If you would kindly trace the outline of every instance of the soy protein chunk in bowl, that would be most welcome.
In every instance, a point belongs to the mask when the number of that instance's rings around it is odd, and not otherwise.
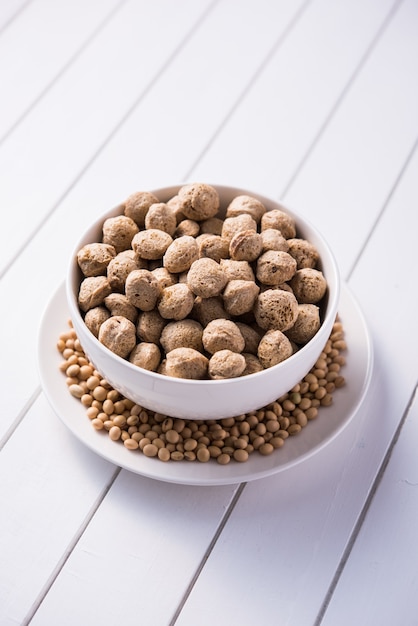
[[[151,205],[148,210],[145,216],[145,229],[158,229],[168,233],[170,236],[174,236],[177,225],[176,215],[172,209],[165,203],[158,202]]]
[[[140,191],[132,194],[127,198],[123,206],[124,214],[135,222],[139,228],[143,228],[145,224],[145,217],[151,205],[159,202],[159,199],[152,193],[145,191]]]
[[[330,314],[335,312],[339,285],[334,261],[320,235],[300,218],[274,201],[237,189],[194,183],[150,192],[138,192],[107,214],[83,237],[77,250],[96,244],[113,246],[115,254],[101,266],[97,263],[98,276],[86,276],[79,265],[76,273],[72,270],[68,295],[72,303],[71,289],[75,290],[77,309],[70,309],[77,331],[81,333],[97,369],[116,389],[122,387],[136,402],[162,412],[172,412],[198,419],[209,407],[215,419],[225,412],[237,414],[256,408],[267,402],[272,387],[292,384],[296,369],[300,375],[307,369],[323,343],[330,324]],[[97,342],[102,326],[120,317],[133,325],[128,332],[130,352],[121,358],[121,348],[112,342]],[[267,337],[285,335],[281,353],[266,355]],[[312,284],[323,284],[317,277],[325,279],[325,288],[317,301],[312,303]],[[240,342],[225,341],[224,327],[233,324]],[[173,334],[172,324],[183,323],[190,333],[189,338],[184,330]],[[209,368],[209,360],[223,350],[232,352],[226,360],[217,355]],[[125,221],[129,226],[125,241],[118,226]],[[314,278],[298,274],[303,270],[319,272]],[[218,323],[216,342],[210,331]],[[175,378],[181,379],[183,387],[176,388]],[[247,377],[251,388],[240,382]],[[104,241],[113,236],[113,244]]]
[[[199,258],[199,249],[195,238],[189,235],[182,235],[171,242],[167,248],[162,259],[163,266],[171,273],[178,274],[189,270],[192,263]]]
[[[123,358],[127,358],[136,345],[136,332],[135,325],[129,320],[122,316],[112,316],[103,323],[100,328],[98,337],[100,342],[117,355]]]
[[[137,234],[139,229],[135,222],[131,218],[121,215],[106,219],[103,225],[103,243],[111,245],[115,248],[117,253],[130,248],[132,240],[135,234]]]
[[[178,197],[178,208],[186,217],[197,221],[201,221],[215,216],[218,211],[220,203],[219,195],[216,189],[212,186],[201,183],[195,183],[193,184],[185,185],[179,190]]]
[[[208,359],[198,351],[192,348],[176,348],[169,352],[166,357],[165,371],[168,376],[189,379],[202,379],[206,377],[208,368]]]
[[[190,289],[195,295],[207,298],[219,295],[223,290],[227,283],[227,277],[217,262],[209,258],[203,257],[193,262],[187,276],[187,283]]]
[[[233,217],[244,214],[248,214],[254,219],[256,223],[260,222],[262,217],[266,211],[266,209],[263,203],[250,195],[239,195],[234,198],[228,206],[226,210],[226,217]]]
[[[180,347],[188,347],[203,352],[203,342],[202,344],[203,327],[198,321],[190,319],[182,319],[182,320],[170,322],[162,328],[160,339],[161,344],[166,353]]]
[[[112,259],[114,259],[116,255],[116,250],[114,246],[103,243],[93,243],[91,244],[86,244],[77,254],[77,261],[84,276],[89,277],[103,275]]]
[[[290,341],[280,330],[268,330],[262,338],[258,346],[257,355],[264,368],[269,368],[281,362],[290,357],[293,351]]]
[[[127,300],[134,306],[143,311],[149,311],[155,308],[156,304],[161,293],[161,288],[159,282],[149,270],[134,270],[127,277],[125,286]]]
[[[137,256],[142,259],[151,260],[157,260],[161,258],[173,240],[171,236],[166,232],[155,228],[151,228],[147,230],[140,231],[132,238],[132,248]]]
[[[161,357],[161,353],[157,345],[154,343],[141,342],[133,348],[129,355],[129,361],[137,366],[150,371],[156,371],[160,365]]]
[[[214,380],[220,380],[234,378],[242,375],[246,366],[246,362],[244,357],[242,354],[226,349],[220,350],[214,353],[211,357],[208,365],[209,377]]]
[[[322,271],[311,268],[304,268],[296,271],[290,282],[290,285],[299,303],[307,303],[316,304],[324,297],[327,289],[327,283]]]
[[[298,314],[298,302],[295,296],[290,292],[279,289],[268,289],[259,295],[256,301],[254,312],[256,321],[259,327],[265,330],[278,330],[285,331],[291,328],[296,321]]]
[[[98,306],[90,309],[85,313],[84,321],[87,327],[94,336],[98,338],[99,331],[101,326],[110,316],[110,311],[104,306]]]
[[[210,322],[203,331],[202,339],[205,350],[210,353],[213,354],[219,350],[227,349],[236,352],[242,352],[245,346],[245,342],[240,330],[236,323],[230,320],[218,319]]]
[[[113,290],[119,292],[124,292],[126,279],[130,272],[136,269],[147,269],[147,261],[143,260],[136,256],[134,251],[132,249],[123,251],[117,254],[109,263],[106,271],[108,280]]]
[[[301,238],[293,238],[287,240],[288,252],[297,262],[297,269],[308,268],[315,268],[319,260],[319,253],[315,246],[310,242]]]
[[[104,303],[105,298],[112,292],[112,290],[109,282],[105,276],[96,276],[94,277],[87,277],[81,282],[78,297],[78,303],[82,311],[85,312]]]
[[[313,338],[320,328],[320,316],[319,307],[313,304],[298,304],[298,316],[293,326],[288,330],[286,332],[287,337],[292,341],[298,344],[304,345]]]
[[[279,230],[284,238],[288,239],[296,237],[296,223],[294,218],[289,213],[279,209],[275,209],[265,212],[261,219],[261,232],[269,228],[273,228]]]

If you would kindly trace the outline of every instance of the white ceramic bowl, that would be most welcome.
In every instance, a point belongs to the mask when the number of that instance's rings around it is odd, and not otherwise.
[[[268,210],[282,208],[296,219],[297,235],[306,239],[315,245],[320,255],[321,262],[319,266],[326,278],[328,286],[325,304],[322,308],[321,326],[314,338],[289,358],[273,367],[251,375],[227,380],[187,380],[169,377],[140,368],[116,355],[100,343],[85,325],[77,303],[79,285],[82,277],[76,259],[77,251],[88,243],[100,242],[103,222],[107,218],[121,213],[121,207],[116,207],[105,214],[86,230],[75,247],[69,265],[66,283],[66,292],[71,319],[79,339],[87,355],[96,368],[120,393],[144,407],[170,416],[191,419],[218,419],[237,415],[261,408],[286,393],[306,375],[318,358],[331,332],[338,309],[340,293],[340,280],[338,268],[330,247],[315,227],[310,224],[286,206],[251,191],[238,188],[214,185],[218,191],[221,202],[220,216],[234,197],[245,194],[258,198]],[[163,202],[174,196],[182,185],[150,190]]]

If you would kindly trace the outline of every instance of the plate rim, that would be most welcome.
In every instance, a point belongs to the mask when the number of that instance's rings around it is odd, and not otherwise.
[[[44,310],[41,320],[38,337],[38,367],[42,388],[53,411],[71,433],[93,452],[117,466],[145,477],[166,482],[194,486],[209,486],[235,484],[253,481],[283,472],[305,461],[321,451],[339,436],[356,415],[365,399],[371,381],[374,361],[374,354],[372,342],[365,318],[357,301],[348,285],[343,282],[341,286],[340,313],[346,335],[348,348],[346,369],[355,360],[356,354],[350,353],[350,342],[356,343],[350,335],[354,319],[344,321],[344,309],[351,309],[356,316],[356,321],[362,333],[361,341],[357,341],[357,350],[362,349],[366,360],[363,364],[363,384],[357,384],[356,394],[350,403],[348,385],[338,390],[337,394],[345,394],[346,403],[351,404],[349,411],[341,418],[338,425],[325,437],[301,454],[282,463],[274,462],[284,450],[286,446],[276,450],[270,456],[251,455],[246,463],[231,462],[224,467],[213,462],[203,463],[185,461],[164,463],[159,460],[128,450],[102,433],[95,431],[85,413],[85,407],[65,390],[65,379],[59,368],[62,358],[56,347],[59,335],[67,329],[70,316],[65,294],[65,282],[64,280],[51,297]],[[312,428],[317,421],[329,418],[332,413],[338,414],[338,402],[336,398],[332,406],[326,408],[329,416],[320,415],[305,428]],[[304,435],[305,429],[298,436],[286,441],[287,448]],[[70,412],[81,417],[85,420],[76,421],[69,415]]]

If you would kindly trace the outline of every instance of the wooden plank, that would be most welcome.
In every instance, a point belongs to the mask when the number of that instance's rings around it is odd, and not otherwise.
[[[49,407],[42,394],[0,454],[0,499],[3,504],[0,519],[0,563],[8,566],[0,566],[0,624],[26,623],[78,541],[78,548],[66,566],[62,584],[70,585],[69,605],[62,614],[56,613],[55,592],[33,622],[47,624],[52,610],[62,624],[85,623],[87,606],[97,618],[103,611],[102,623],[114,624],[114,598],[108,592],[108,583],[118,571],[119,585],[123,578],[127,606],[134,595],[140,599],[144,611],[170,617],[193,575],[235,492],[235,486],[201,489],[160,483],[123,471],[101,505],[107,490],[117,474],[118,468],[90,451],[72,436]],[[80,597],[85,593],[85,600],[75,603],[70,599],[75,594]],[[161,601],[156,608],[155,593],[160,588]],[[190,521],[182,527],[175,520],[179,517]],[[144,563],[152,563],[152,573],[143,567]],[[79,576],[73,574],[80,566],[82,571]],[[102,593],[101,609],[96,603]],[[137,620],[137,614],[133,611],[130,619]],[[175,576],[180,567],[183,576]]]
[[[175,61],[166,69],[162,80],[155,83],[133,114],[131,120],[119,130],[109,146],[89,170],[89,188],[84,189],[90,202],[101,201],[94,189],[110,202],[120,202],[122,189],[150,188],[185,182],[195,175],[194,164],[223,130],[231,115],[235,116],[237,107],[245,98],[253,82],[285,40],[298,30],[300,22],[311,3],[301,0],[296,3],[283,0],[273,3],[268,0],[242,3],[237,0],[226,0],[218,5],[207,18],[198,36],[191,39]],[[252,166],[247,160],[247,148],[234,143],[224,145],[222,158],[226,171],[233,171],[235,161]],[[119,166],[119,155],[130,149],[136,137],[143,146],[155,146],[152,150],[138,149],[135,160],[127,160],[123,168]],[[217,178],[217,169],[211,165],[199,174],[201,180],[216,183],[223,182]],[[268,163],[269,137],[264,136],[268,148],[264,153],[264,158]],[[156,145],[157,135],[160,139],[159,150]],[[232,175],[227,184],[236,182]],[[149,123],[150,118],[157,121],[155,125]],[[245,184],[245,174],[240,182]]]
[[[418,465],[416,452],[418,444],[418,397],[415,397],[383,477],[365,520],[321,624],[325,626],[332,626],[336,623],[342,626],[369,624],[411,626],[416,623],[418,612],[418,583],[417,572],[418,546],[416,535],[418,520]]]
[[[177,622],[178,626],[193,625],[196,614],[205,607],[200,623],[205,626],[213,623],[220,610],[225,624],[233,619],[244,624],[269,623],[276,617],[280,624],[312,625],[335,570],[335,560],[351,530],[356,509],[353,500],[347,501],[347,493],[351,490],[352,480],[349,458],[358,464],[360,448],[356,440],[365,420],[370,417],[364,409],[339,438],[314,457],[281,475],[247,485],[226,527],[207,562],[183,609]],[[216,602],[207,601],[207,589],[212,589]]]
[[[187,0],[174,4],[165,0],[157,0],[145,10],[142,1],[125,4],[76,61],[16,129],[0,149],[0,170],[2,174],[2,183],[0,187],[0,203],[8,212],[9,235],[5,241],[1,252],[0,275],[25,241],[54,207],[62,196],[75,182],[101,145],[114,130],[135,101],[170,59],[175,49],[193,30],[197,21],[209,6],[210,1],[197,3]],[[179,15],[183,16],[175,29],[171,26]],[[159,37],[155,36],[154,25],[159,24]],[[159,44],[161,36],[165,39],[164,45]],[[136,36],[139,27],[141,36]]]
[[[285,40],[236,106],[230,119],[226,120],[221,133],[211,141],[192,172],[193,178],[207,177],[207,171],[217,182],[236,185],[264,192],[275,197],[283,197],[285,189],[307,151],[333,110],[334,105],[344,93],[382,27],[390,20],[395,3],[373,1],[348,3],[319,0],[309,6],[292,35]],[[285,199],[291,201],[294,206],[314,218],[319,211],[320,202],[306,202],[311,196],[294,198],[294,194],[286,194]],[[321,190],[330,184],[322,172]],[[321,157],[333,163],[333,152],[329,152]],[[305,189],[302,184],[297,189]]]
[[[407,625],[414,623],[417,614],[416,543],[415,535],[417,506],[416,479],[417,464],[416,459],[417,418],[418,403],[415,397],[381,482],[324,617],[324,625],[331,625],[337,613],[339,624],[370,623],[371,619],[383,626],[394,623]],[[418,306],[418,294],[410,286],[414,284],[416,233],[406,225],[415,223],[418,194],[418,153],[416,150],[399,186],[395,191],[350,280],[373,320],[372,330],[376,337],[377,349],[382,370],[380,392],[384,395],[386,408],[376,427],[394,432],[402,412],[396,399],[410,397],[418,377],[417,339],[409,329]],[[393,257],[391,252],[382,274],[376,270],[376,260],[387,255],[388,245],[395,238],[401,242],[396,248],[399,261],[391,264]],[[369,452],[374,454],[373,433],[370,429],[364,440]],[[402,359],[394,363],[393,356],[402,345]],[[374,301],[367,287],[373,281]],[[394,237],[401,223],[405,226],[399,236]],[[357,597],[352,607],[347,597]],[[384,304],[383,311],[378,309],[378,300]],[[402,272],[403,266],[411,269]]]
[[[33,0],[3,0],[0,4],[0,34],[6,30],[14,21],[18,19],[21,14],[30,3]]]
[[[89,517],[93,514],[116,470],[115,466],[91,453],[80,443],[73,438],[51,410],[44,396],[40,396],[27,415],[23,427],[17,431],[2,450],[0,456],[0,500],[3,504],[0,519],[0,624],[21,624],[36,599],[65,558]]]
[[[120,3],[120,0],[91,1],[87,3],[79,0],[69,3],[52,3],[45,0],[38,0],[28,6],[0,38],[0,81],[3,93],[8,95],[0,100],[0,144],[19,122],[67,68],[94,35],[96,31]]]
[[[53,624],[58,618],[62,626],[72,626],[77,623],[100,623],[104,626],[145,624],[168,624],[189,584],[234,495],[235,487],[230,486],[218,487],[194,488],[157,482],[141,478],[127,472],[122,472],[86,530],[32,621],[33,625]],[[112,592],[112,581],[117,578],[117,599]]]
[[[390,384],[394,391],[395,396],[409,398],[416,383],[418,371],[418,342],[415,335],[411,330],[418,303],[418,293],[415,288],[416,252],[416,231],[408,226],[415,223],[418,194],[418,150],[416,145],[397,184],[394,188],[375,228],[350,277],[350,283],[363,304],[364,311],[371,321],[371,331],[375,339],[379,360],[390,377]],[[394,362],[392,355],[398,352],[400,344],[402,348],[402,361]]]

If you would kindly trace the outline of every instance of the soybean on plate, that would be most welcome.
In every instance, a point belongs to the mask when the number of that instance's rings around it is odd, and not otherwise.
[[[276,450],[269,456],[263,456],[256,452],[252,453],[246,463],[231,462],[227,465],[220,465],[213,461],[202,463],[197,461],[163,462],[155,458],[148,458],[139,451],[129,451],[119,442],[112,441],[105,433],[94,430],[80,401],[71,396],[66,387],[65,378],[59,368],[62,358],[56,346],[59,335],[67,329],[69,316],[64,284],[53,295],[44,312],[38,339],[38,366],[43,390],[54,412],[75,437],[97,454],[118,466],[146,477],[171,483],[206,486],[233,484],[255,480],[285,471],[318,453],[340,434],[357,413],[366,395],[370,382],[373,364],[373,349],[366,322],[359,306],[346,284],[342,286],[339,315],[343,324],[348,349],[345,354],[347,361],[342,372],[347,384],[335,392],[333,406],[321,408],[318,418],[308,423],[298,436],[288,438],[282,448]]]

